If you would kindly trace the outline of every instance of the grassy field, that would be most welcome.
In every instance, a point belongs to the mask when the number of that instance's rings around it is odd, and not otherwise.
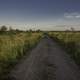
[[[28,50],[35,46],[39,41],[42,35],[42,33],[33,32],[35,33],[29,32],[20,32],[16,33],[8,32],[3,32],[5,33],[0,33],[0,80],[2,80],[6,78],[7,77],[6,74],[8,74],[10,70],[21,58],[22,57],[26,54],[28,54]]]
[[[71,54],[70,55],[75,61],[79,66],[80,64],[80,32],[76,32],[72,31],[71,32],[67,31],[61,32],[55,31],[57,32],[49,32],[49,35],[57,41],[62,45],[63,45],[63,48],[64,46],[67,51],[67,53]]]
[[[28,51],[36,45],[42,37],[43,33],[41,32],[14,32],[16,31],[10,32],[10,31],[8,32],[1,32],[0,35],[0,80],[5,80],[3,79],[7,78],[7,75],[9,72],[14,66],[18,61],[19,63],[19,61],[23,56],[27,54],[27,57],[29,53]],[[80,32],[71,32],[67,31],[63,32],[55,31],[57,32],[48,32],[49,36],[51,37],[59,43],[64,47],[66,47],[63,49],[66,49],[67,53],[70,54],[70,55],[75,61],[79,66],[80,64]]]

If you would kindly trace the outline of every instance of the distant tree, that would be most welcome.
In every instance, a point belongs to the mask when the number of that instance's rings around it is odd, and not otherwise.
[[[31,28],[29,31],[29,32],[33,32]]]
[[[71,26],[71,31],[75,31],[76,30],[72,27]]]
[[[37,32],[41,32],[41,30],[39,29],[37,30],[35,31]]]
[[[7,31],[7,27],[4,25],[5,26],[1,26],[0,31]]]
[[[71,30],[67,29],[66,32],[69,32]]]
[[[15,30],[11,27],[9,27],[9,31],[13,31]]]
[[[16,32],[19,32],[21,30],[17,29],[16,28]]]

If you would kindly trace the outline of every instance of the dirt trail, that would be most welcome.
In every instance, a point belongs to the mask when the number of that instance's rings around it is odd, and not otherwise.
[[[48,37],[46,35],[46,37],[42,39],[35,49],[32,50],[30,56],[26,59],[25,57],[25,61],[24,59],[20,64],[16,65],[15,69],[12,70],[10,76],[10,80],[80,80],[80,71],[77,66],[64,51],[53,41]]]

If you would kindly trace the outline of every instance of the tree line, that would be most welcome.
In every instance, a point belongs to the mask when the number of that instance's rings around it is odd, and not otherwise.
[[[24,30],[14,29],[11,27],[8,28],[8,27],[4,25],[0,27],[0,32],[5,32],[7,31],[16,32],[14,31],[18,32],[22,32],[20,31],[24,32],[22,31]],[[35,32],[31,29],[27,30],[24,31],[28,32]],[[37,30],[34,31],[36,32],[41,32],[41,30],[39,29]]]

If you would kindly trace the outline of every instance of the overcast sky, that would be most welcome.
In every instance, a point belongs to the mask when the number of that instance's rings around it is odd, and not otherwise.
[[[68,29],[70,25],[71,26],[77,26],[74,28],[79,29],[80,27],[79,28],[80,22],[80,0],[0,0],[0,25],[8,25],[12,26],[16,28],[16,27],[22,29],[27,29],[25,28],[29,29],[32,28],[32,29],[36,28],[37,29],[49,29],[47,30],[52,29],[50,30],[54,29],[52,30],[57,29],[61,29],[65,27],[62,25],[68,25]]]

